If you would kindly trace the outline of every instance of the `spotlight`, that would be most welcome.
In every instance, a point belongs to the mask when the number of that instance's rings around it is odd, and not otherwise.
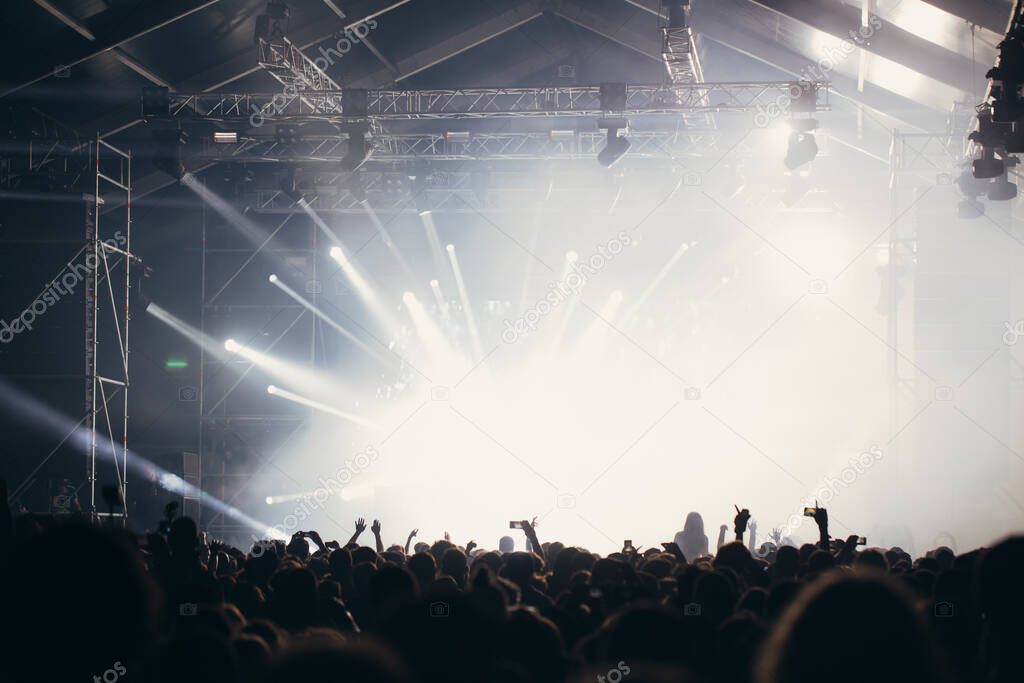
[[[341,260],[344,255],[342,250],[339,246],[335,246],[330,249],[329,253],[330,257],[336,260]]]
[[[411,292],[407,291],[403,293],[403,302],[407,305],[412,305],[415,303],[416,299],[415,295]]]
[[[184,131],[178,128],[165,128],[156,130],[153,132],[154,144],[153,164],[158,169],[176,180],[180,181],[185,174],[185,169],[182,157],[182,148],[187,143],[188,137]]]
[[[976,178],[969,170],[964,170],[957,178],[956,182],[958,189],[963,196],[969,198],[975,198],[987,193],[988,187],[991,183],[988,179]]]
[[[434,279],[430,280],[429,284],[431,288],[434,288],[439,286],[439,282],[437,279]]]
[[[981,158],[974,160],[972,165],[974,177],[980,179],[990,179],[998,177],[1006,172],[1006,163],[1001,159],[995,159],[993,150],[985,148]]]
[[[812,162],[817,156],[819,149],[813,134],[809,132],[794,131],[789,135],[788,146],[784,161],[785,166],[792,171],[807,163]]]
[[[267,496],[265,499],[265,503],[268,505],[272,505],[274,502],[274,498],[271,496]]]
[[[272,274],[270,275],[269,275],[268,279],[270,283],[276,283],[278,280],[278,276],[277,278],[276,274]]]
[[[597,160],[602,166],[607,168],[613,165],[627,153],[631,146],[630,142],[624,137],[619,137],[617,128],[609,127],[607,130],[607,145],[597,154]]]
[[[455,248],[453,244],[449,244],[445,246],[448,253],[454,253],[455,249]]]
[[[235,131],[214,131],[213,136],[213,142],[220,144],[234,144],[238,142],[238,133]]]
[[[995,201],[1007,201],[1016,198],[1017,194],[1017,185],[1009,181],[1005,171],[1000,177],[989,185],[987,195],[988,199]]]
[[[233,353],[239,350],[240,346],[234,339],[228,339],[224,342],[224,346],[227,351]]]
[[[303,140],[299,126],[291,124],[278,124],[275,128],[275,143],[281,145],[289,146],[297,144]]]
[[[354,131],[349,133],[347,151],[341,162],[342,169],[348,171],[354,171],[360,167],[368,159],[370,152],[370,146],[365,132],[359,131]]]
[[[283,194],[289,198],[293,203],[298,203],[304,198],[300,186],[302,171],[301,167],[291,167],[286,169],[285,174],[279,183],[279,187]]]
[[[979,218],[984,215],[985,211],[984,205],[976,199],[968,198],[960,201],[957,208],[957,216],[961,219],[971,220]]]
[[[267,393],[271,395],[275,395],[277,392],[277,387],[274,385],[268,385],[267,389]]]

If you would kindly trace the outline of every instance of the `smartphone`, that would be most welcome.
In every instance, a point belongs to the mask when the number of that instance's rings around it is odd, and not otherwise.
[[[509,526],[510,529],[520,529],[520,531],[523,527],[521,521],[510,521]]]
[[[624,540],[623,545],[623,550],[631,552],[636,551],[633,547],[632,542],[631,540]]]
[[[803,516],[812,517],[816,514],[817,508],[813,507],[805,507],[803,510]]]
[[[866,544],[866,537],[861,536],[857,538],[857,540],[856,545],[861,546],[867,545]]]

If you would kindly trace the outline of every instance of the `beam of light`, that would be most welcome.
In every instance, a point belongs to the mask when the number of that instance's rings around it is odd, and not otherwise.
[[[450,322],[450,316],[449,307],[441,289],[439,281],[436,279],[432,279],[429,283],[430,287],[435,299],[435,302],[442,317],[445,322]]]
[[[328,239],[332,244],[340,246],[340,242],[336,235],[307,201],[304,197],[299,199],[297,204],[310,218],[318,228]]]
[[[129,449],[122,453],[107,435],[96,434],[96,455],[98,460],[114,463],[123,453],[126,457],[127,466],[139,472],[169,493],[200,499],[203,506],[210,508],[252,529],[265,537],[280,536],[272,527],[250,517],[236,508],[188,483],[178,476],[145,459]],[[85,457],[89,454],[92,440],[91,431],[80,423],[76,424],[71,419],[0,378],[0,402],[22,421],[54,436],[62,438]]]
[[[368,427],[373,429],[380,430],[380,426],[369,420],[303,396],[294,393],[273,385],[269,385],[266,390],[268,394],[302,405],[309,407],[324,413],[332,415],[361,426]]]
[[[577,343],[577,347],[571,357],[573,362],[581,368],[598,362],[606,347],[609,336],[609,327],[607,321],[613,320],[621,306],[624,297],[621,290],[614,290],[600,311],[600,318],[595,318],[582,333]]]
[[[565,256],[565,264],[560,278],[557,285],[559,291],[565,294],[563,301],[552,312],[545,343],[547,350],[546,358],[542,362],[550,362],[562,348],[562,344],[569,325],[579,301],[579,297],[586,283],[586,278],[575,268],[580,256],[574,251],[568,251]]]
[[[449,378],[455,377],[464,369],[452,347],[442,331],[425,310],[414,293],[406,291],[403,295],[403,302],[413,321],[416,331],[424,346],[430,358],[432,365],[440,371],[442,377]]]
[[[453,244],[448,244],[446,248],[464,312],[476,360],[481,360],[484,356],[479,331],[472,309],[468,294]]]
[[[164,309],[154,302],[150,302],[146,307],[145,311],[167,325],[186,338],[202,348],[211,355],[220,360],[230,360],[230,356],[221,342],[205,334]]]
[[[629,310],[626,317],[630,318],[636,314],[645,302],[663,282],[678,262],[686,253],[690,247],[689,242],[683,241],[675,252],[671,257],[662,267],[657,274],[648,285],[641,293],[632,305]]]
[[[271,236],[263,229],[236,209],[228,202],[207,187],[191,174],[186,173],[180,182],[190,189],[205,202],[259,251],[269,240]]]
[[[388,335],[394,335],[400,329],[400,325],[395,317],[382,303],[375,290],[368,282],[340,245],[336,245],[329,250],[330,257],[337,262],[356,293],[361,299],[379,324],[383,326]]]
[[[439,273],[444,272],[447,268],[447,263],[444,250],[441,245],[432,212],[419,213],[421,220],[422,220],[428,243],[433,259],[435,271]]]
[[[414,272],[405,258],[401,253],[387,230],[368,201],[364,205],[366,212],[385,245],[395,258],[411,283],[416,281],[416,277]]]
[[[322,495],[324,488],[296,493],[275,495],[269,495],[265,497],[264,501],[267,506],[276,505],[301,500],[307,501],[312,500],[317,500],[317,495]],[[373,486],[367,485],[344,485],[337,495],[340,500],[345,502],[353,500],[373,497],[375,490]]]
[[[321,371],[316,371],[299,364],[283,360],[255,350],[232,339],[227,339],[224,343],[224,349],[247,360],[277,381],[300,385],[303,391],[319,395],[351,395],[351,388],[335,376],[329,376]]]
[[[269,281],[346,338],[351,341],[364,351],[386,365],[393,367],[397,364],[394,359],[386,357],[339,324],[289,286],[283,283],[276,274],[272,274],[268,277]]]
[[[532,279],[533,259],[532,254],[536,253],[541,226],[542,204],[538,203],[534,209],[530,238],[529,251],[527,255],[518,311],[521,313],[525,312],[530,306],[529,296],[531,277]]]

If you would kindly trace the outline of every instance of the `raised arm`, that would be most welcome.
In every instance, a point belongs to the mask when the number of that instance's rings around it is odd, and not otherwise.
[[[346,545],[355,544],[357,543],[359,537],[366,528],[365,518],[360,517],[356,520],[355,525],[355,531],[354,533],[347,542]]]
[[[408,536],[404,548],[405,555],[409,555],[410,547],[413,539],[418,533],[418,529],[414,529],[410,531]]]
[[[371,530],[375,538],[375,545],[377,553],[384,553],[384,547],[381,536],[381,525],[379,520],[374,520],[371,526]]]
[[[523,530],[533,549],[541,558],[546,560],[543,547],[541,545],[536,534],[533,523],[529,521],[523,520],[522,525]],[[534,518],[534,523],[536,519]]]
[[[743,537],[750,519],[750,513],[748,509],[741,509],[734,505],[737,513],[734,519],[734,524],[735,540],[741,543],[743,542]]]
[[[718,538],[716,548],[716,553],[725,543],[725,537],[728,527],[724,524],[720,526]]]
[[[825,508],[816,507],[813,518],[819,529],[819,540],[818,547],[826,551],[830,551],[828,524],[828,514]]]

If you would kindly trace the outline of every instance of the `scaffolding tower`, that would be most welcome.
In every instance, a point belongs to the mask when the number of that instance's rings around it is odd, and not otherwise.
[[[88,282],[85,298],[85,368],[86,410],[89,432],[86,478],[88,489],[88,514],[96,521],[106,517],[108,522],[127,525],[126,486],[128,455],[129,329],[131,317],[131,287],[132,263],[142,263],[131,251],[131,155],[97,137],[95,147],[95,180],[93,201],[86,218],[86,277]],[[100,510],[97,500],[97,483],[106,511]],[[108,481],[114,482],[115,492],[109,489]]]

